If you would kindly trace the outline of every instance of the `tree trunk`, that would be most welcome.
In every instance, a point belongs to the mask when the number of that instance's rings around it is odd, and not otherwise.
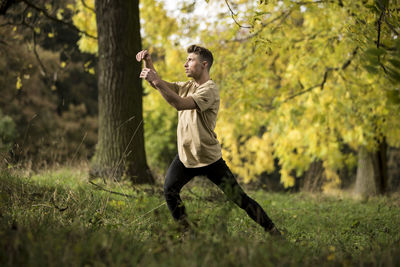
[[[305,173],[302,180],[303,180],[301,187],[301,191],[314,192],[321,192],[323,184],[326,182],[326,178],[324,174],[324,168],[322,162],[323,161],[314,161],[310,166],[308,170]]]
[[[369,152],[365,147],[361,147],[358,152],[358,163],[356,181],[355,188],[354,190],[355,194],[361,197],[365,197],[374,196],[379,194],[383,194],[386,190],[387,180],[387,164],[386,157],[387,145],[384,140],[379,146],[378,151],[374,152]]]
[[[99,60],[98,64],[99,112],[99,123],[98,142],[92,163],[91,170],[92,176],[101,177],[107,179],[119,180],[123,177],[129,178],[136,183],[153,183],[153,178],[147,164],[144,147],[144,137],[142,111],[142,102],[143,88],[139,77],[141,66],[135,59],[136,53],[141,50],[141,42],[138,0],[123,1],[113,0],[95,0],[95,6],[98,36],[98,50]]]

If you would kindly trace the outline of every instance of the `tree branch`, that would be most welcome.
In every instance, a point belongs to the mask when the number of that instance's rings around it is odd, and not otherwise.
[[[2,40],[0,40],[0,44],[7,46],[8,46],[8,43]]]
[[[381,47],[380,46],[380,41],[381,29],[382,19],[384,15],[384,11],[382,11],[380,16],[377,22],[378,23],[377,36],[377,48]]]
[[[259,29],[255,32],[243,38],[236,38],[231,41],[237,42],[240,42],[245,41],[252,38],[256,36],[266,27],[276,21],[282,18],[283,16],[283,19],[286,19],[291,12],[291,10],[285,12],[283,12],[278,16],[271,20],[265,23],[261,23],[261,28]],[[282,23],[281,21],[280,25]]]
[[[225,2],[229,9],[231,14],[231,16],[234,21],[239,27],[240,28],[245,28],[249,29],[253,27],[250,26],[243,26],[237,22],[236,18],[235,20],[235,16],[237,16],[238,15],[234,13],[228,1],[229,0],[225,0]]]
[[[85,31],[83,31],[79,29],[74,25],[70,23],[63,20],[61,20],[51,15],[43,8],[37,6],[27,0],[22,0],[25,4],[34,9],[37,11],[42,12],[46,18],[47,17],[49,19],[67,26],[68,27],[88,37],[95,39],[97,39],[97,37],[90,34]]]
[[[104,191],[109,192],[109,193],[118,195],[123,196],[129,198],[135,198],[135,196],[122,193],[110,190],[107,189],[97,184],[92,181],[90,181],[88,182],[97,188]],[[161,190],[154,190],[153,188],[151,189],[144,189],[140,190],[142,192],[148,193],[153,195],[154,194],[156,193],[161,195],[164,192]],[[135,190],[138,191],[139,191],[138,189]]]
[[[34,29],[33,28],[29,28],[32,30],[33,38],[32,36],[33,44],[33,51],[36,58],[40,66],[42,71],[42,75],[48,79],[46,80],[50,80],[48,75],[47,70],[42,61],[43,60],[41,60],[36,48],[36,33]]]
[[[337,67],[333,68],[332,67],[328,67],[324,73],[323,80],[321,83],[310,87],[307,89],[303,90],[288,97],[284,100],[283,99],[283,103],[284,103],[296,97],[306,93],[316,88],[320,87],[322,91],[324,88],[324,86],[327,81],[329,72],[332,71],[344,70],[349,66],[356,55],[359,48],[357,47],[353,50],[351,58],[348,59],[341,67]]]
[[[81,0],[82,3],[84,7],[95,13],[95,10],[87,5],[85,1],[86,0]]]
[[[392,24],[388,22],[386,15],[385,14],[384,19],[386,23],[393,32],[398,36],[400,35]]]
[[[118,192],[106,189],[103,187],[91,181],[88,182],[93,185],[97,188],[104,191],[109,192],[109,193],[118,195],[130,198],[134,198],[134,196],[132,195],[125,194]]]
[[[294,4],[301,5],[316,4],[324,3],[329,2],[335,2],[333,1],[327,1],[322,0],[318,1],[311,1],[295,2],[291,2]]]

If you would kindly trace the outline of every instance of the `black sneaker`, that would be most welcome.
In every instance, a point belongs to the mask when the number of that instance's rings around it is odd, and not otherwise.
[[[281,232],[274,226],[273,228],[268,231],[268,233],[272,236],[283,236]]]

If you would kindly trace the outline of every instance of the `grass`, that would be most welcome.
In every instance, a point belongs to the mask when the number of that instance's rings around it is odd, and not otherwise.
[[[100,181],[94,181],[104,189],[128,195],[124,196],[108,192],[88,182],[85,172],[68,169],[49,171],[28,177],[2,172],[0,176],[0,266],[199,266],[309,266],[313,265],[334,266],[342,265],[349,266],[400,266],[400,198],[396,196],[375,198],[363,202],[344,197],[331,197],[322,195],[270,193],[263,191],[248,191],[249,195],[257,200],[280,228],[284,229],[286,240],[280,240],[269,236],[242,211],[229,202],[217,188],[200,178],[183,189],[182,196],[192,221],[197,225],[194,233],[182,233],[171,217],[163,199],[161,186],[132,186],[128,184],[104,184]]]

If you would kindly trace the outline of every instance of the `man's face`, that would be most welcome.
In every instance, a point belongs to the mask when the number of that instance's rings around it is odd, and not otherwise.
[[[187,77],[197,78],[201,76],[202,74],[206,69],[206,64],[203,60],[203,62],[201,62],[199,55],[193,53],[189,53],[186,61],[184,65],[185,69],[185,74],[186,72]]]

